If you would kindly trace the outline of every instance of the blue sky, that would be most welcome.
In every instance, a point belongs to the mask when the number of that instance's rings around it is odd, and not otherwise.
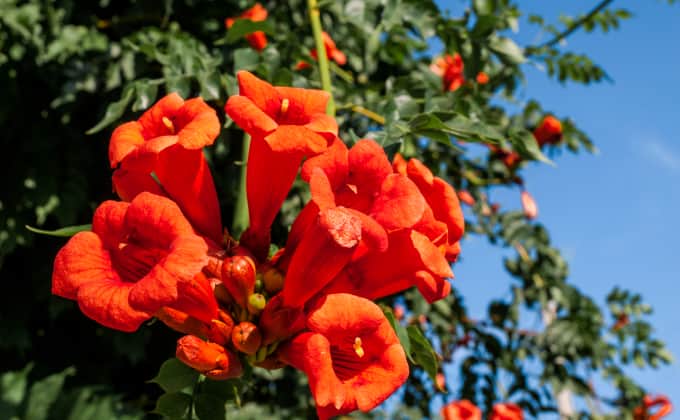
[[[680,296],[680,274],[678,237],[680,233],[680,99],[680,5],[671,6],[661,0],[640,2],[622,0],[613,2],[614,7],[626,7],[635,15],[618,30],[607,34],[579,32],[570,37],[564,47],[575,52],[585,52],[608,72],[614,82],[585,86],[573,84],[561,85],[539,69],[526,65],[527,83],[519,99],[537,98],[546,109],[561,117],[571,117],[593,139],[600,151],[598,155],[564,153],[556,158],[557,168],[539,164],[531,165],[525,172],[527,187],[539,204],[539,221],[549,227],[553,243],[562,250],[570,265],[570,281],[602,304],[607,293],[616,285],[640,292],[655,310],[650,320],[677,360],[680,355],[680,331],[677,301]],[[463,261],[454,268],[457,286],[464,295],[473,316],[484,316],[486,303],[492,298],[487,291],[508,289],[509,279],[499,260],[504,251],[493,248],[477,237],[463,244]],[[632,368],[628,371],[652,393],[665,393],[675,404],[675,412],[666,419],[680,419],[680,366],[676,363],[663,369],[640,371]],[[539,13],[554,22],[561,12],[575,16],[592,8],[598,1],[572,0],[568,1],[519,1],[523,12]],[[523,23],[515,37],[523,45],[547,40],[550,34],[537,34],[535,28]],[[496,196],[505,208],[519,208],[519,192],[514,191]],[[467,2],[447,0],[438,2],[458,15]]]

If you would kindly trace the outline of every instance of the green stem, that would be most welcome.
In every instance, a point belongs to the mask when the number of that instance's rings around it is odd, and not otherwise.
[[[322,89],[330,94],[330,99],[327,108],[327,114],[333,117],[335,116],[335,106],[332,94],[332,87],[329,67],[329,63],[322,37],[322,28],[320,18],[320,12],[317,0],[307,0],[308,8],[317,54],[321,81]]]
[[[247,166],[247,162],[251,139],[247,133],[244,133],[240,175],[239,189],[234,214],[232,226],[232,235],[239,237],[242,232],[246,229],[249,223],[249,218],[246,186]]]

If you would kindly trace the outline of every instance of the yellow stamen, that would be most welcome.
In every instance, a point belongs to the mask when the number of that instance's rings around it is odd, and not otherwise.
[[[170,132],[174,134],[175,130],[173,122],[168,118],[164,116],[163,118],[162,116],[162,121],[163,123]]]
[[[353,347],[355,352],[359,358],[363,357],[365,353],[363,348],[362,347],[362,341],[360,337],[356,337],[354,343]]]
[[[283,99],[281,103],[281,112],[282,114],[286,113],[289,107],[290,101],[289,103],[289,99],[285,98],[287,99]]]

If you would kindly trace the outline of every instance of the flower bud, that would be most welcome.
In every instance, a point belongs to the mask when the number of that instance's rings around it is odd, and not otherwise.
[[[255,315],[259,315],[266,306],[266,300],[263,294],[255,293],[249,296],[247,305],[249,313]]]
[[[546,144],[554,144],[560,142],[562,135],[562,126],[560,120],[548,114],[535,129],[533,133],[540,147]]]
[[[264,286],[265,290],[271,295],[278,293],[283,287],[285,278],[282,272],[274,267],[269,266],[265,270],[263,274],[263,278]]]
[[[459,201],[469,206],[474,206],[476,201],[475,200],[473,196],[466,190],[462,190],[457,193]]]
[[[476,79],[477,83],[481,85],[485,84],[489,82],[489,76],[484,72],[479,72],[476,77]]]
[[[442,392],[446,392],[446,379],[444,374],[440,372],[436,374],[435,380],[435,384],[438,390]]]
[[[236,349],[246,354],[251,355],[256,353],[262,342],[262,338],[257,326],[249,322],[241,322],[232,330],[232,342]]]
[[[526,218],[532,220],[536,218],[538,214],[538,209],[536,203],[531,195],[525,189],[521,193],[521,203],[523,208],[524,214]]]
[[[404,318],[405,313],[405,309],[403,305],[400,305],[398,304],[394,306],[393,310],[395,318],[400,321],[401,320]]]
[[[242,367],[238,358],[234,354],[218,344],[206,342],[195,336],[188,335],[179,339],[177,343],[176,354],[177,358],[187,365],[213,379],[226,379],[240,376],[242,371]]]
[[[238,305],[242,307],[246,307],[248,297],[254,292],[255,284],[256,268],[252,259],[248,256],[236,255],[223,260],[221,274],[223,284],[232,296]]]

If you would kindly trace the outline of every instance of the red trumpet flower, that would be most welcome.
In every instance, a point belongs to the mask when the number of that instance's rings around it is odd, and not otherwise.
[[[304,332],[282,346],[279,352],[281,360],[305,372],[308,377],[311,391],[316,402],[318,417],[323,420],[359,409],[366,412],[376,407],[404,383],[408,376],[409,370],[404,351],[394,331],[378,306],[368,300],[348,294],[330,294],[319,299],[309,310],[306,321],[308,332]]]
[[[441,415],[443,420],[482,420],[482,413],[480,409],[468,400],[460,400],[448,404],[443,407],[441,411]]]
[[[220,124],[215,111],[199,97],[185,101],[175,93],[171,93],[157,102],[137,120],[123,124],[114,130],[109,145],[109,159],[113,172],[113,187],[123,201],[130,201],[141,192],[145,191],[167,196],[175,201],[197,230],[217,243],[221,243],[222,233],[221,216],[216,191],[210,171],[201,148],[212,144],[220,131]]]
[[[337,123],[333,118],[325,114],[326,106],[330,95],[326,92],[318,90],[282,87],[275,87],[245,71],[238,72],[240,94],[230,97],[225,107],[227,114],[253,138],[248,156],[247,177],[247,193],[249,206],[250,226],[240,240],[258,259],[263,260],[268,252],[270,240],[270,227],[294,180],[302,159],[323,152],[327,147],[329,141],[337,136]],[[274,168],[277,175],[272,176]]]
[[[237,19],[246,19],[254,22],[265,21],[268,15],[267,11],[260,3],[256,3],[254,6],[247,10],[238,17],[236,18],[229,18],[225,19],[225,25],[227,28],[231,28]],[[267,38],[263,31],[257,31],[250,34],[246,35],[246,39],[252,47],[258,51],[262,51],[267,45]]]
[[[72,237],[56,256],[52,280],[52,293],[76,301],[86,315],[105,326],[124,331],[133,331],[165,305],[183,312],[205,322],[210,322],[217,314],[217,306],[209,281],[200,273],[207,261],[207,246],[204,240],[196,234],[175,203],[168,199],[147,192],[137,195],[131,203],[106,201],[95,212],[92,231],[79,233]]]
[[[489,420],[523,420],[523,413],[521,408],[517,405],[513,403],[499,403],[494,405]]]
[[[436,74],[442,77],[443,87],[445,91],[456,91],[465,81],[463,73],[464,64],[460,55],[457,53],[453,55],[447,54],[438,58],[430,65],[430,69]]]
[[[562,126],[560,121],[555,117],[547,115],[535,129],[533,133],[540,147],[546,144],[554,144],[559,142],[562,136]]]
[[[643,404],[635,409],[633,413],[634,420],[658,420],[666,416],[672,412],[672,405],[668,397],[664,395],[660,395],[653,397],[647,394],[643,399]],[[649,410],[658,406],[658,410],[653,413]]]

